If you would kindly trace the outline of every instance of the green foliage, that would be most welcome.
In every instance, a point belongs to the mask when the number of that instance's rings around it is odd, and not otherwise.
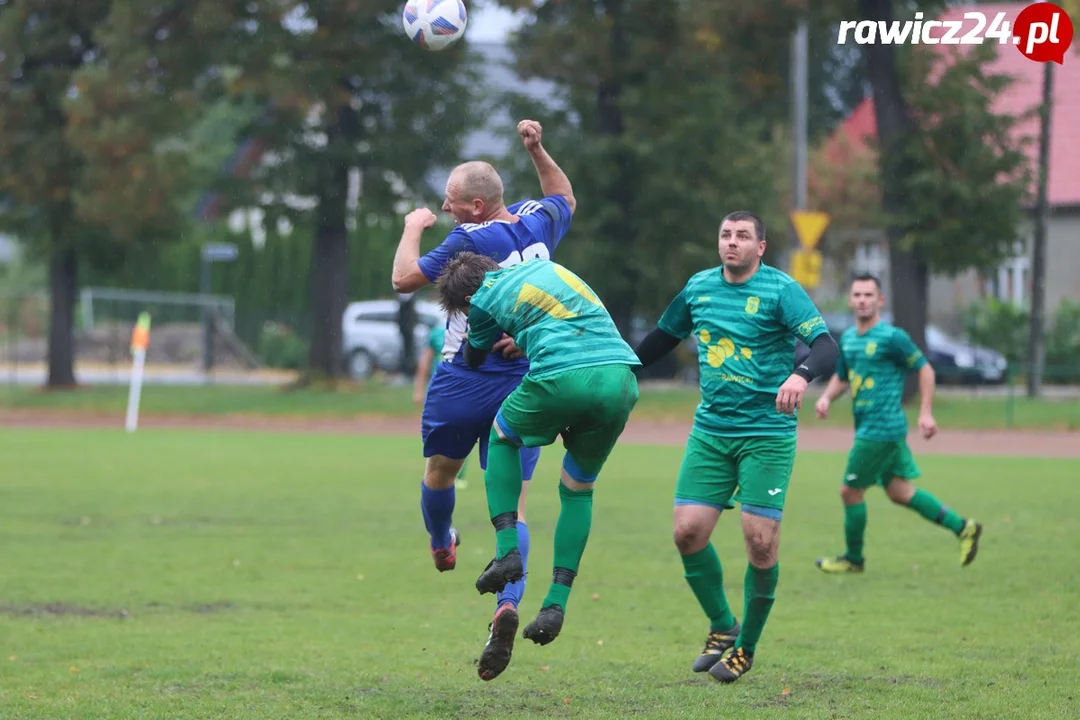
[[[298,223],[312,223],[314,213],[292,207],[284,200],[289,196],[312,197],[326,192],[327,167],[357,168],[361,173],[364,200],[387,210],[404,194],[424,195],[426,174],[434,167],[456,161],[462,130],[472,121],[469,85],[475,78],[466,42],[459,43],[440,53],[427,52],[409,43],[400,26],[400,3],[396,0],[285,2],[223,5],[217,10],[230,35],[216,56],[223,66],[217,81],[206,85],[204,98],[222,99],[234,107],[261,109],[245,128],[244,137],[255,141],[276,164],[255,168],[247,178],[221,178],[226,210],[236,207],[263,206],[271,227],[283,215]],[[292,18],[288,30],[282,19]]]
[[[307,343],[287,327],[276,323],[265,323],[260,335],[256,351],[259,358],[267,367],[294,370],[302,370],[306,368],[307,362]]]
[[[1026,361],[1029,323],[1029,315],[1027,311],[1011,303],[1000,301],[994,298],[990,298],[983,302],[973,304],[964,311],[963,324],[967,335],[973,343],[998,351],[1012,364],[1021,364]]]
[[[976,344],[996,350],[1004,355],[1010,363],[1023,366],[1028,364],[1027,352],[1029,337],[1030,315],[1027,310],[991,298],[983,302],[973,304],[965,310],[963,323],[968,337]],[[1053,383],[1080,381],[1080,304],[1065,298],[1054,312],[1045,334],[1044,380]]]
[[[1027,218],[1025,207],[1032,181],[1032,169],[1023,149],[1031,138],[1018,138],[1015,130],[1022,118],[991,112],[998,97],[1014,83],[1010,77],[988,72],[985,64],[995,56],[997,48],[990,43],[943,58],[938,45],[933,52],[914,53],[907,98],[918,129],[903,140],[902,157],[910,170],[902,180],[904,206],[896,219],[903,230],[903,246],[917,253],[934,271],[954,275],[967,269],[990,270],[1014,254],[1018,229]]]
[[[658,313],[693,272],[717,264],[716,235],[721,217],[735,209],[751,209],[763,214],[770,229],[771,252],[782,248],[786,225],[774,184],[779,161],[769,117],[757,116],[739,66],[725,51],[725,42],[739,34],[709,30],[721,23],[711,4],[708,28],[697,11],[705,5],[633,0],[626,2],[545,3],[535,10],[535,22],[524,27],[515,44],[520,74],[556,82],[558,97],[545,103],[513,102],[516,117],[535,117],[545,125],[545,144],[569,176],[579,203],[573,229],[559,252],[559,259],[579,270],[623,320],[630,312]],[[504,164],[517,170],[509,187],[518,194],[535,193],[536,179],[524,154],[517,150]]]
[[[1047,369],[1046,380],[1053,382],[1080,382],[1080,304],[1065,299],[1056,310],[1053,322],[1046,336],[1046,352],[1045,357]]]

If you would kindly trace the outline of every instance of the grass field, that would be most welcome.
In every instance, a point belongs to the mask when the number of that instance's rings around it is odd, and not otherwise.
[[[925,456],[923,486],[987,526],[979,560],[961,571],[955,538],[875,494],[871,498],[867,573],[859,577],[824,577],[812,565],[816,556],[841,550],[841,514],[836,488],[843,457],[805,453],[799,459],[785,521],[778,597],[752,672],[734,686],[721,686],[688,671],[708,628],[687,586],[670,538],[671,491],[681,449],[619,446],[598,487],[594,529],[560,639],[544,648],[520,640],[510,669],[491,684],[479,681],[473,664],[485,639],[494,601],[472,588],[494,545],[475,461],[459,495],[456,523],[464,535],[457,572],[438,574],[431,565],[418,508],[419,457],[416,438],[163,431],[39,431],[3,429],[0,440],[0,718],[20,718],[483,718],[1074,718],[1080,715],[1080,618],[1077,614],[1079,537],[1074,528],[1080,462]],[[522,610],[526,622],[536,613],[549,576],[559,451],[546,451],[531,495],[532,577]],[[716,537],[734,610],[741,614],[745,561],[734,517],[724,517]]]
[[[142,397],[142,412],[152,414],[219,415],[251,415],[285,417],[345,417],[357,415],[401,416],[418,414],[419,408],[411,402],[411,388],[390,386],[374,383],[334,392],[313,390],[287,390],[271,387],[206,386],[184,387],[154,385],[145,388]],[[1018,398],[941,395],[935,400],[935,417],[944,429],[985,429],[1080,430],[1080,402],[1073,400],[1029,400],[1023,396]],[[0,409],[42,409],[123,414],[127,401],[127,388],[114,386],[90,386],[75,392],[47,392],[34,388],[0,385]],[[644,386],[641,400],[635,410],[635,418],[674,418],[689,421],[700,398],[696,388],[654,389]],[[832,427],[851,427],[850,401],[846,396],[835,402],[829,420],[822,422],[812,418],[812,411],[806,414],[811,424]],[[917,416],[916,404],[908,409],[912,421]],[[820,392],[820,388],[813,388],[810,393],[815,398]]]

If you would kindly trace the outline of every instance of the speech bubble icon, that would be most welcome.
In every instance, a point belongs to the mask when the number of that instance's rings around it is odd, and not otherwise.
[[[1022,55],[1035,62],[1056,62],[1061,65],[1074,36],[1074,25],[1067,13],[1058,5],[1048,2],[1037,2],[1026,7],[1019,13],[1013,26],[1013,41]]]

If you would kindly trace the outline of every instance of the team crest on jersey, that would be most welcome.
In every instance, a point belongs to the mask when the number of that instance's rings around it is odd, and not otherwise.
[[[749,314],[753,314],[757,313],[759,306],[760,298],[753,296],[748,298],[745,308],[745,312]]]
[[[867,356],[874,356],[876,352],[877,348],[877,343],[874,341],[870,341],[866,344],[865,351]]]

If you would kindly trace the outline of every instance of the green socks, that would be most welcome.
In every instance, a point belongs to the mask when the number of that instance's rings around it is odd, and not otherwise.
[[[744,582],[744,618],[741,631],[735,645],[749,653],[754,653],[774,602],[779,573],[779,563],[767,569],[760,569],[748,564]]]
[[[593,490],[572,491],[560,482],[559,489],[561,507],[555,530],[554,545],[553,580],[541,607],[560,605],[565,611],[572,583],[578,571],[581,558],[585,550],[591,527],[593,499]],[[520,488],[520,468],[518,474]],[[491,462],[489,449],[489,467]]]
[[[732,628],[736,621],[730,608],[724,591],[722,567],[716,550],[710,541],[705,548],[693,554],[681,556],[684,569],[684,576],[703,610],[710,619],[710,630],[714,632],[722,632]]]
[[[861,565],[864,561],[863,552],[865,531],[867,524],[867,507],[865,501],[854,505],[844,505],[844,531],[847,550],[844,556],[851,562]]]
[[[511,551],[518,548],[518,535],[516,523],[516,516],[522,485],[522,470],[518,447],[500,438],[493,426],[489,439],[488,460],[484,478],[490,519],[494,522],[501,514],[508,517],[499,519],[508,521],[496,523],[496,556],[501,559]],[[500,525],[507,526],[500,529]]]
[[[962,532],[964,525],[964,519],[953,511],[945,507],[931,494],[921,489],[916,489],[915,493],[907,506],[929,521],[947,528],[957,535]]]

